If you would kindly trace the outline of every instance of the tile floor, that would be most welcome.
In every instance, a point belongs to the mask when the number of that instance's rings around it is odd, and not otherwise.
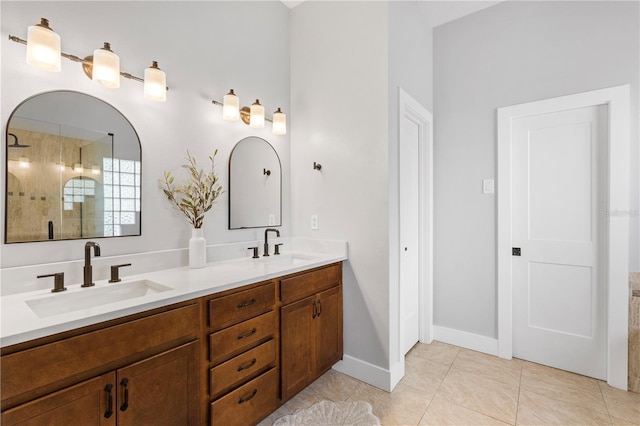
[[[520,360],[507,360],[438,342],[428,345],[418,343],[407,355],[405,376],[391,394],[337,372],[331,370],[301,392],[262,422],[259,426],[269,426],[278,418],[310,406],[324,399],[335,401],[364,400],[371,404],[374,412],[385,426],[462,425],[640,425],[640,394],[622,391],[608,386],[605,382]]]

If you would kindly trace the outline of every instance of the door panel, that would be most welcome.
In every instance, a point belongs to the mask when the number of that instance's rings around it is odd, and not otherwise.
[[[316,327],[317,333],[317,372],[318,374],[328,369],[342,357],[342,327],[341,314],[342,308],[341,287],[337,287],[323,292],[318,295],[319,309],[320,314],[316,318],[317,323]]]
[[[599,158],[605,158],[602,151],[606,145],[606,106],[596,106],[517,118],[513,122],[512,183],[512,224],[513,246],[521,248],[521,257],[513,257],[513,353],[516,357],[602,379],[606,377],[606,288],[599,259],[600,245],[603,238],[601,226],[604,214],[605,194],[597,176],[606,176]]]
[[[282,362],[281,366],[282,372],[282,400],[286,401],[309,384],[313,380],[315,373],[315,343],[312,338],[315,334],[314,308],[315,295],[281,308],[281,349]]]
[[[400,210],[400,296],[401,346],[403,356],[419,341],[419,260],[418,255],[419,247],[419,147],[422,129],[421,124],[416,122],[409,117],[401,117],[400,142],[399,152],[400,162],[399,184]]]

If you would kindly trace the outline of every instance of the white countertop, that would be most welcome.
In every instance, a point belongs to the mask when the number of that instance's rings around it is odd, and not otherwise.
[[[80,284],[66,285],[67,291],[52,294],[50,289],[32,291],[4,296],[0,299],[0,348],[42,337],[118,318],[156,308],[270,279],[345,260],[347,259],[345,242],[345,251],[329,252],[291,251],[282,253],[281,257],[275,256],[257,259],[244,258],[212,262],[200,269],[192,269],[183,267],[127,276],[126,269],[121,272],[122,282],[109,284],[107,280],[96,281],[93,287],[81,288]],[[146,280],[171,288],[161,292],[152,292],[142,296],[91,307],[72,306],[72,311],[40,317],[30,308],[27,302],[33,303],[33,299],[55,298],[57,303],[66,297],[72,300],[78,296],[92,304],[111,286],[125,286],[139,280]]]

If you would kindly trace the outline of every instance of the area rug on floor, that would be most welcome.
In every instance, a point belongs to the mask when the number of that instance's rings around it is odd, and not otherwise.
[[[381,421],[373,414],[371,405],[363,401],[335,402],[324,400],[308,408],[298,410],[293,414],[282,417],[275,421],[273,426],[323,425],[379,426]]]

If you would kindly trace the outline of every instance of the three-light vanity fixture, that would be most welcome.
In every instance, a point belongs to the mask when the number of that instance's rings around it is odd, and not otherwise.
[[[272,119],[265,117],[265,109],[260,103],[258,99],[249,107],[245,106],[241,108],[238,96],[235,94],[232,88],[229,93],[225,95],[222,102],[215,100],[211,100],[214,105],[222,106],[222,115],[224,120],[229,121],[236,121],[241,120],[246,124],[253,128],[265,128],[265,121],[272,122],[272,133],[275,135],[282,135],[286,134],[286,116],[279,107],[273,114]]]
[[[27,54],[26,59],[27,63],[39,69],[51,72],[59,72],[61,68],[61,57],[65,58],[82,64],[83,70],[89,78],[107,88],[120,88],[120,76],[144,83],[144,98],[163,103],[166,99],[166,76],[155,60],[144,72],[144,79],[120,70],[120,59],[111,49],[110,43],[105,42],[102,48],[96,49],[91,56],[83,58],[70,54],[61,51],[61,37],[52,30],[47,19],[42,18],[40,23],[28,27],[27,41],[10,34],[9,39],[15,42],[27,45]]]

